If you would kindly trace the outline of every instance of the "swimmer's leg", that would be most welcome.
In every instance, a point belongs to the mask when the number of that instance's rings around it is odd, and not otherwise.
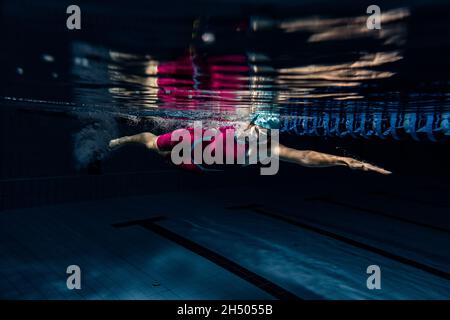
[[[349,167],[350,169],[366,171],[372,171],[387,175],[392,173],[389,171],[384,169],[352,158],[337,156],[319,152],[307,150],[298,150],[287,147],[283,145],[279,144],[278,148],[276,149],[280,160],[283,161],[294,163],[307,167],[320,167],[343,166]]]
[[[128,144],[142,144],[146,146],[147,148],[155,151],[159,151],[156,143],[158,136],[155,135],[149,132],[144,132],[142,133],[130,136],[125,136],[120,138],[114,139],[109,142],[109,146],[110,148],[114,148]]]

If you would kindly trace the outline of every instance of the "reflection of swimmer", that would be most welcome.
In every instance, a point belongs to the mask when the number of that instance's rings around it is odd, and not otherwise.
[[[381,168],[352,158],[337,156],[309,150],[298,150],[279,144],[272,146],[272,156],[278,156],[279,160],[293,163],[308,167],[320,167],[345,166],[355,170],[372,171],[384,174],[392,173]],[[248,124],[244,130],[232,127],[222,127],[216,129],[217,134],[210,140],[205,140],[195,141],[194,132],[194,128],[187,128],[190,136],[190,145],[193,149],[198,142],[201,142],[203,150],[212,144],[216,144],[213,149],[217,146],[221,146],[223,157],[232,154],[235,159],[239,156],[239,149],[248,155],[254,152],[246,143],[243,149],[238,146],[239,142],[237,138],[240,134],[250,131],[258,137],[265,130],[253,124]],[[110,141],[109,146],[113,148],[127,144],[140,144],[144,145],[149,149],[171,160],[170,154],[173,149],[182,139],[177,141],[172,141],[172,135],[180,130],[175,131],[158,136],[149,132],[145,132],[131,136],[127,136],[116,139]],[[193,171],[214,170],[212,165],[199,165],[191,161],[191,163],[183,163],[179,165],[181,168]],[[233,143],[226,143],[230,130],[232,134]],[[263,143],[267,143],[267,140],[257,138],[258,148]],[[224,143],[217,144],[215,143],[219,136]]]

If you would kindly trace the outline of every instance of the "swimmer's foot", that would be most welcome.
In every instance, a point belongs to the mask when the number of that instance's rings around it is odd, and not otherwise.
[[[354,170],[369,171],[371,171],[379,173],[384,175],[388,175],[392,173],[392,172],[376,166],[371,164],[360,161],[350,158],[345,158],[344,162],[345,162],[348,167]]]
[[[112,149],[116,148],[122,144],[122,138],[116,138],[118,139],[114,139],[110,140],[110,141],[108,145],[110,149]]]

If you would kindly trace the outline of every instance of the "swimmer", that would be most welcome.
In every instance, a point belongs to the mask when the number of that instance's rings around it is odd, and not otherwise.
[[[386,175],[391,174],[391,172],[377,166],[348,157],[338,156],[310,150],[299,150],[288,147],[278,143],[273,149],[273,156],[277,156],[279,160],[286,162],[294,163],[306,167],[322,167],[343,166],[355,170],[370,171]],[[158,136],[150,132],[145,132],[130,136],[126,136],[111,140],[109,144],[110,149],[129,144],[139,144],[143,145],[148,149],[168,159],[171,159],[170,154],[172,150],[180,141],[172,141],[172,135],[183,128],[178,130]],[[228,152],[234,152],[234,159],[239,156],[236,139],[239,134],[239,129],[230,126],[217,128],[218,133],[225,142],[221,144],[224,157]],[[181,168],[192,171],[209,171],[211,166],[201,165],[191,161],[188,163],[182,163],[177,165]],[[250,131],[257,136],[266,130],[252,123],[244,125],[244,132]],[[233,149],[229,150],[227,142],[226,144],[227,130],[232,130],[234,135],[234,140],[232,144]],[[191,136],[191,144],[193,150],[195,143],[194,138],[194,128],[187,128],[188,131]],[[217,138],[217,134],[211,141],[202,140],[202,146],[203,150],[208,145],[214,142]],[[246,156],[253,151],[247,148],[243,148]]]

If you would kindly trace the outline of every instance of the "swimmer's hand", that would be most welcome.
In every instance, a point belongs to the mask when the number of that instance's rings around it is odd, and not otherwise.
[[[351,169],[356,170],[367,171],[371,171],[379,173],[384,175],[388,175],[392,173],[392,172],[376,166],[371,164],[367,163],[351,158],[344,158],[343,160],[346,165]]]

